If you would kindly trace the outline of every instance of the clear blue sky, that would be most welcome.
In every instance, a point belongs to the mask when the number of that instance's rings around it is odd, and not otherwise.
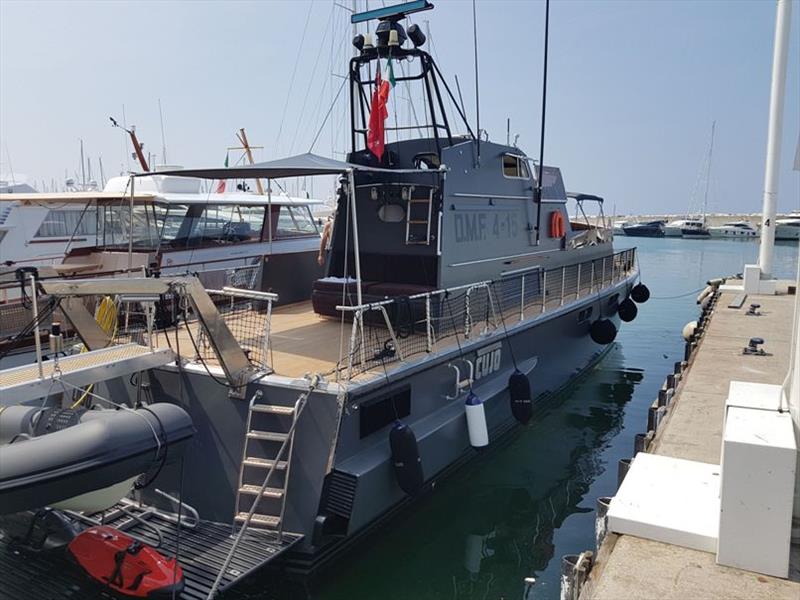
[[[347,12],[328,1],[304,2],[23,2],[0,0],[0,172],[24,172],[36,183],[79,173],[79,138],[97,170],[97,156],[102,156],[107,177],[128,167],[121,134],[109,126],[108,115],[122,119],[122,105],[149,150],[162,159],[157,99],[163,104],[169,163],[191,166],[221,165],[239,127],[246,127],[252,144],[266,145],[260,159],[307,151],[340,82],[329,74],[344,73],[351,35]],[[772,1],[552,1],[546,162],[562,166],[568,189],[602,194],[619,213],[680,212],[687,210],[707,151],[711,121],[718,121],[712,177],[711,210],[759,212],[762,194],[775,9]],[[523,150],[538,155],[544,3],[538,2],[478,0],[478,15],[482,125],[494,140],[505,141],[507,116]],[[458,74],[470,118],[474,120],[471,2],[436,0],[436,10],[417,17],[430,21],[434,54],[450,81]],[[791,171],[800,125],[800,2],[794,1],[779,205],[783,212],[800,207],[800,173]],[[314,150],[325,155],[345,149],[344,105],[340,101]]]

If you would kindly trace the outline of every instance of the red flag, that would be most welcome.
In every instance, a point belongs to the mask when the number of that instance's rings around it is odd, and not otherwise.
[[[383,81],[381,77],[380,66],[379,61],[376,75],[375,86],[372,97],[368,131],[367,136],[367,147],[380,161],[384,152],[384,122],[388,115],[388,111],[386,107],[391,87],[389,81]]]

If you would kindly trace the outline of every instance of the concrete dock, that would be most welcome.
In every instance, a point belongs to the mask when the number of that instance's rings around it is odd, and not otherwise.
[[[728,308],[736,293],[722,292],[711,314],[706,330],[678,382],[668,410],[647,450],[651,453],[714,464],[720,463],[724,408],[731,380],[742,380],[760,383],[782,384],[789,366],[793,316],[795,297],[787,294],[787,282],[779,286],[780,294],[772,296],[749,296],[740,308]],[[793,546],[789,580],[780,579],[716,564],[714,554],[630,536],[608,533],[597,555],[594,566],[580,594],[580,600],[687,599],[751,600],[757,598],[800,600],[800,548]],[[742,350],[752,336],[764,338],[767,356],[743,355]],[[760,304],[761,316],[747,316],[746,312],[751,302]]]

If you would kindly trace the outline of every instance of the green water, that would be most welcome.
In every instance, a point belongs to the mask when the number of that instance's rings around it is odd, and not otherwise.
[[[620,237],[615,242],[616,249],[638,246],[642,276],[653,296],[633,323],[623,325],[615,345],[603,360],[528,426],[519,428],[499,447],[492,448],[437,485],[433,493],[396,518],[314,580],[278,595],[288,597],[307,596],[316,599],[478,599],[523,598],[525,577],[536,577],[532,595],[538,600],[559,598],[559,557],[594,547],[594,508],[597,497],[615,494],[618,460],[632,456],[634,435],[646,429],[647,411],[665,377],[683,353],[682,326],[698,316],[694,292],[710,278],[740,272],[745,263],[757,262],[758,242],[719,240],[637,239]],[[797,244],[780,244],[775,251],[775,274],[789,279],[796,272]]]

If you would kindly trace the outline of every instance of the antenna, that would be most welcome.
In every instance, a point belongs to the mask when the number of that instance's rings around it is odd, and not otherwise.
[[[167,158],[165,140],[164,124],[161,101],[159,97],[158,102],[159,112],[161,133],[162,149],[162,163],[167,165]]]
[[[464,102],[461,90],[459,80],[457,75],[454,76],[457,90],[459,97],[459,101],[461,105],[461,109],[463,114],[464,114],[466,121],[466,112],[464,104]]]
[[[100,184],[102,188],[105,188],[105,182],[104,171],[103,167],[102,156],[99,156],[98,159],[100,175]]]
[[[537,203],[537,220],[536,229],[538,246],[541,235],[541,226],[542,185],[543,175],[544,151],[545,128],[547,77],[548,53],[549,19],[549,12],[550,0],[545,0],[545,21],[544,44],[543,75],[542,102],[541,128],[540,139],[539,165],[537,181],[535,191],[535,200]]]
[[[126,169],[129,173],[131,171],[130,164],[130,159],[131,155],[130,151],[128,147],[128,140],[125,136],[123,139],[124,152],[126,164]],[[123,129],[127,131],[127,124],[126,117],[125,106],[126,105],[122,104]]]
[[[473,24],[474,58],[475,82],[476,122],[477,146],[477,159],[476,163],[479,164],[480,158],[480,143],[481,135],[479,101],[479,82],[478,59],[477,36],[476,0],[472,0]]]

